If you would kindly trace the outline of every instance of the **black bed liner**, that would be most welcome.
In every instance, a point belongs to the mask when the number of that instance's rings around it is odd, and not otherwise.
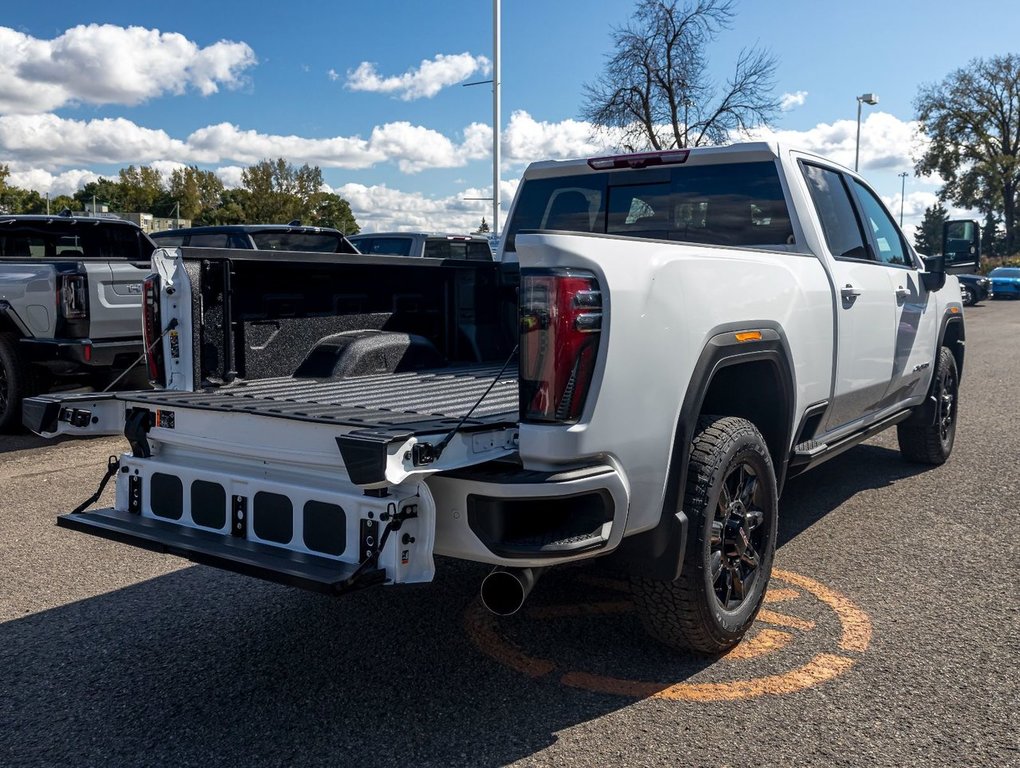
[[[284,377],[239,382],[216,389],[191,392],[169,391],[138,392],[124,398],[134,404],[155,408],[182,408],[247,414],[315,422],[364,429],[419,433],[448,430],[457,424],[485,392],[501,370],[501,365],[478,365],[429,371],[371,375],[339,380],[303,379]],[[515,422],[518,418],[518,378],[516,369],[507,369],[463,425],[468,430]]]

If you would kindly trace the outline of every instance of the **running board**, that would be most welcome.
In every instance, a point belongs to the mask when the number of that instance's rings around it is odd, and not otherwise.
[[[912,409],[904,409],[832,443],[824,443],[811,439],[795,446],[788,462],[788,476],[793,477],[830,459],[846,451],[867,439],[907,419],[912,413]]]
[[[57,517],[58,526],[150,550],[184,557],[194,562],[301,588],[333,595],[384,582],[386,570],[372,566],[360,572],[358,565],[295,552],[215,532],[200,530],[109,508],[91,512],[65,515]]]

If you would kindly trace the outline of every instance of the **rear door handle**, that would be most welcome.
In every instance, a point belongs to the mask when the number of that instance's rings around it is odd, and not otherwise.
[[[895,293],[898,298],[908,298],[910,295],[910,290],[902,286],[900,286],[896,289]]]
[[[852,284],[848,284],[842,288],[840,292],[843,299],[848,301],[861,295],[861,289],[855,288]]]

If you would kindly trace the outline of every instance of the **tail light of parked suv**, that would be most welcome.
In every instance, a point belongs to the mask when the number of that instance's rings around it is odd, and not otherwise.
[[[523,270],[521,276],[520,299],[520,387],[522,420],[544,422],[575,422],[580,418],[593,377],[602,327],[602,297],[596,277],[590,272],[578,270]]]
[[[161,386],[165,385],[165,373],[162,339],[162,327],[160,305],[161,284],[158,274],[149,274],[143,282],[143,335],[145,347],[145,355],[149,380],[153,385]]]
[[[59,281],[58,300],[62,316],[66,320],[82,320],[88,316],[88,297],[87,276],[83,274],[60,274]]]

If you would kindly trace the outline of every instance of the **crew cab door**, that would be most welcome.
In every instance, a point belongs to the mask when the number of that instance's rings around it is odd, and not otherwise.
[[[885,274],[889,282],[889,288],[894,298],[893,365],[883,404],[891,406],[925,393],[932,372],[938,328],[938,303],[936,297],[925,288],[921,279],[919,261],[911,251],[897,225],[876,194],[858,180],[849,178],[850,186],[856,198],[862,222],[878,266]]]
[[[828,251],[827,260],[834,285],[837,335],[834,387],[824,429],[829,431],[877,412],[881,409],[892,377],[896,339],[897,299],[886,265],[875,259],[873,240],[867,235],[850,186],[851,180],[837,170],[808,162],[802,162],[801,166],[819,221]]]

